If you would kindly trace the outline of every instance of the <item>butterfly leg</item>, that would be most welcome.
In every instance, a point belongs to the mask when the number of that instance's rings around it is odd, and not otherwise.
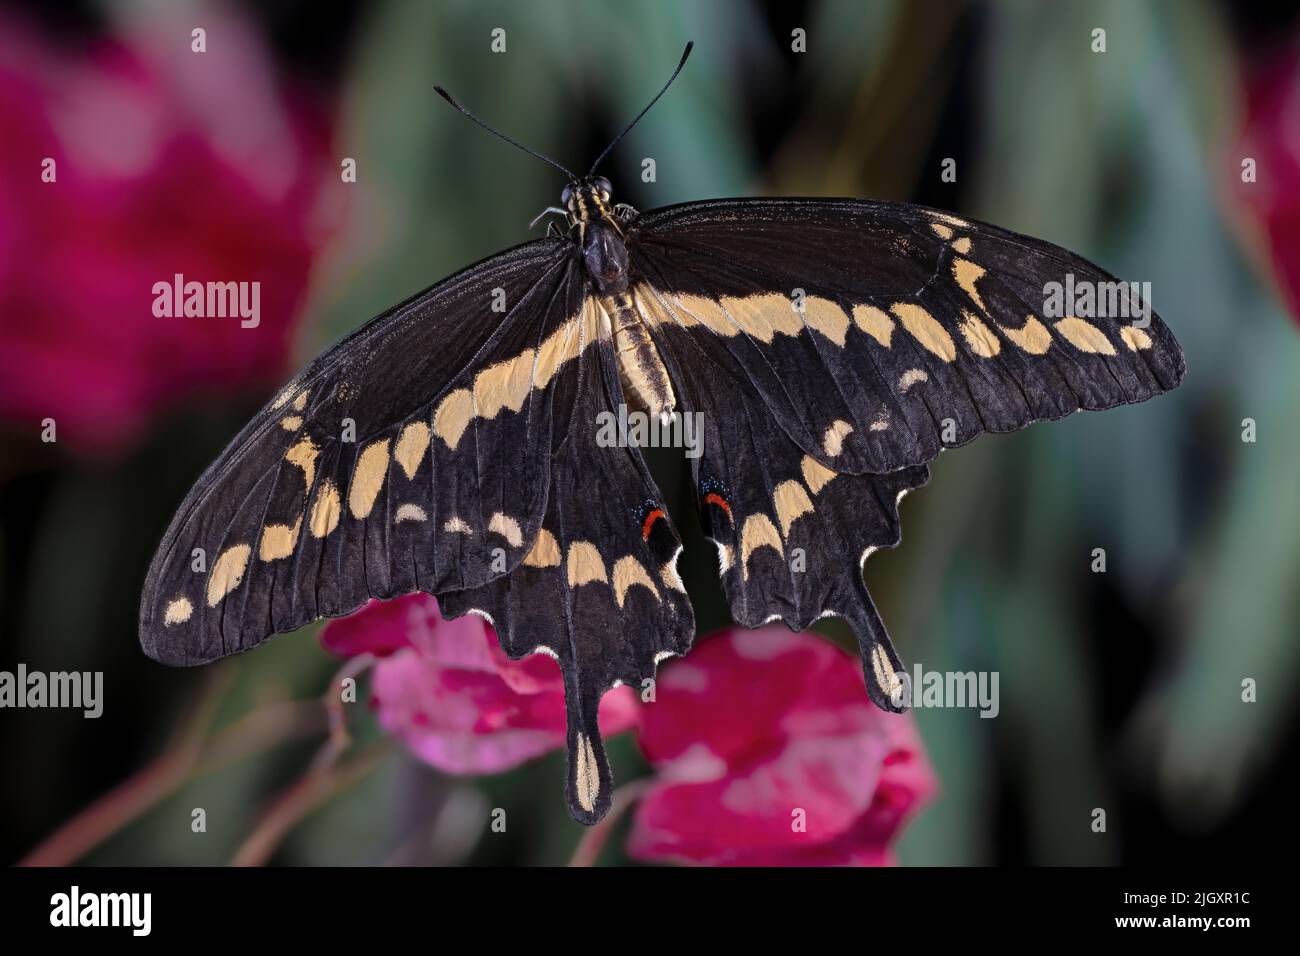
[[[569,217],[567,210],[555,206],[551,206],[542,210],[529,224],[529,230],[533,229],[543,218],[549,215],[557,215],[562,216],[568,223]],[[550,225],[554,225],[553,221]]]

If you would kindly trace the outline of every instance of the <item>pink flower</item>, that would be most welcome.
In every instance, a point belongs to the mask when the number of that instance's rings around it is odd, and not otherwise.
[[[937,785],[911,716],[887,715],[869,702],[858,662],[824,639],[774,626],[751,631],[729,630],[700,642],[687,658],[668,664],[657,684],[655,702],[644,707],[638,739],[657,776],[637,807],[628,850],[637,859],[713,865],[880,865],[894,862],[890,845],[908,816],[931,797]]]
[[[347,657],[369,652],[382,657],[372,676],[372,703],[385,730],[401,738],[417,757],[445,771],[460,774],[487,774],[506,770],[565,745],[565,714],[562,679],[557,662],[540,654],[511,662],[501,649],[491,626],[473,614],[448,622],[441,617],[434,598],[419,593],[388,602],[374,602],[352,616],[330,622],[320,638],[327,649]],[[635,692],[626,686],[607,693],[600,706],[600,727],[605,736],[629,729],[638,721],[640,706]]]
[[[166,16],[125,21],[123,33],[73,54],[48,45],[35,32],[6,14],[0,21],[0,219],[0,417],[32,425],[53,417],[59,442],[84,452],[108,452],[125,446],[166,405],[232,389],[269,390],[285,376],[295,320],[303,303],[313,254],[325,238],[319,222],[322,189],[337,172],[320,123],[287,106],[258,39],[241,21],[207,10],[208,52],[189,52],[189,26]],[[259,324],[245,329],[239,317],[155,317],[155,283],[173,283],[176,273],[191,281],[260,283]]]
[[[1300,323],[1300,35],[1294,35],[1268,48],[1243,50],[1245,107],[1245,121],[1238,147],[1229,157],[1228,172],[1235,196],[1248,208],[1258,222],[1261,245],[1270,259],[1284,300],[1293,318]],[[1242,182],[1242,161],[1247,158],[1254,160],[1255,181]]]

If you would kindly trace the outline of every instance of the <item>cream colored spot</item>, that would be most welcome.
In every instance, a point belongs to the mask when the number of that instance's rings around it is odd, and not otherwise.
[[[300,515],[292,527],[283,524],[267,525],[263,530],[259,551],[259,558],[265,562],[286,558],[292,554],[298,538],[302,522]]]
[[[878,686],[884,695],[892,701],[897,702],[901,701],[902,681],[893,668],[888,656],[881,645],[877,644],[872,649],[871,657],[873,673]]]
[[[575,773],[575,794],[580,806],[588,812],[593,811],[599,794],[599,771],[592,743],[586,735],[578,733]]]
[[[898,384],[899,391],[904,393],[914,386],[928,381],[928,374],[923,370],[914,368],[906,371],[900,377]]]
[[[526,349],[517,356],[489,367],[478,374],[474,380],[473,394],[476,416],[485,419],[492,419],[504,408],[519,412],[531,388],[532,375],[535,362],[535,353],[533,349]]]
[[[206,592],[207,604],[213,608],[226,596],[238,587],[242,580],[252,552],[251,547],[247,544],[239,544],[227,549],[215,560],[209,575]]]
[[[976,281],[985,274],[985,270],[973,262],[963,258],[953,259],[952,272],[955,280],[958,285],[982,311],[987,311],[976,287]]]
[[[579,354],[582,341],[580,323],[576,320],[569,320],[564,323],[545,339],[538,350],[533,382],[534,388],[545,388],[562,365]]]
[[[895,303],[890,307],[906,330],[925,348],[946,362],[952,362],[956,356],[956,345],[946,329],[923,308],[911,303]]]
[[[523,539],[520,527],[517,520],[498,511],[491,518],[487,527],[489,532],[493,532],[502,535],[513,549],[522,546]]]
[[[965,255],[969,253],[972,245],[972,240],[968,237],[964,237],[951,243],[951,248],[960,254]]]
[[[720,543],[714,542],[718,552],[719,566],[719,575],[724,576],[729,569],[733,566],[734,556],[734,550],[732,546]]]
[[[1034,316],[1026,316],[1026,324],[1021,329],[1014,329],[1003,325],[999,325],[1005,335],[1022,350],[1030,354],[1041,355],[1047,352],[1051,345],[1051,337],[1046,327]]]
[[[291,432],[295,432],[303,425],[303,419],[299,416],[287,416],[279,421],[280,426],[285,430]]]
[[[309,395],[308,391],[304,390],[295,398],[292,404],[292,409],[299,411],[304,411]]]
[[[316,460],[319,454],[319,449],[309,438],[305,438],[285,451],[285,460],[303,470],[306,490],[310,490],[314,481]]]
[[[443,526],[443,531],[449,533],[472,534],[472,530],[468,523],[458,516],[453,516],[446,521]]]
[[[433,432],[454,450],[473,418],[492,419],[504,409],[519,412],[532,389],[545,389],[565,362],[577,357],[586,346],[608,334],[608,321],[595,299],[588,296],[580,317],[563,322],[535,349],[529,348],[478,373],[471,389],[458,389],[445,396],[434,412]]]
[[[784,556],[782,541],[770,519],[765,514],[757,513],[749,516],[746,520],[742,530],[741,541],[741,556],[742,576],[746,581],[748,576],[748,560],[754,551],[763,547],[771,547],[779,554]]]
[[[280,392],[271,403],[270,407],[273,409],[278,409],[284,406],[295,394],[297,383],[292,383]]]
[[[581,322],[581,348],[583,349],[597,341],[608,340],[613,334],[611,318],[604,308],[599,298],[595,296],[588,296],[584,303],[580,318]]]
[[[652,578],[644,567],[635,557],[628,555],[618,560],[615,564],[613,570],[613,586],[617,603],[621,609],[624,605],[626,592],[633,586],[642,586],[649,589],[656,599],[660,597]]]
[[[428,520],[427,514],[422,506],[412,503],[405,503],[400,505],[395,514],[394,524],[405,521],[420,522],[424,522]]]
[[[814,494],[818,493],[829,481],[836,477],[837,473],[826,467],[809,455],[804,455],[801,464],[801,470],[804,481],[807,486]]]
[[[1120,332],[1121,339],[1132,352],[1152,348],[1152,340],[1148,333],[1143,329],[1132,326],[1122,326]]]
[[[826,455],[830,457],[838,456],[843,449],[843,439],[853,432],[853,427],[847,421],[837,420],[825,430],[823,441],[823,449]]]
[[[1095,354],[1116,355],[1115,348],[1100,329],[1080,318],[1069,316],[1055,323],[1055,329],[1073,345],[1081,351]]]
[[[561,559],[560,549],[554,535],[545,529],[541,529],[530,550],[523,560],[524,565],[541,568],[559,566]]]
[[[814,512],[814,507],[803,485],[795,480],[786,480],[774,489],[773,498],[777,516],[783,538],[788,540],[790,529],[796,519],[803,515]]]
[[[740,298],[734,297],[723,297],[720,303],[743,332],[768,344],[772,342],[777,334],[796,336],[802,329],[803,323],[790,298],[776,293],[763,293]]]
[[[856,325],[864,332],[871,336],[882,346],[886,348],[890,347],[894,323],[890,316],[882,310],[874,306],[868,305],[858,305],[853,308],[853,318]]]
[[[664,563],[660,569],[660,579],[666,588],[678,591],[684,594],[686,590],[676,567],[677,559],[682,550],[680,546],[672,558]]]
[[[970,312],[963,310],[962,319],[959,328],[971,351],[982,358],[990,358],[996,356],[1000,350],[1000,342],[992,330]]]
[[[872,432],[880,432],[888,430],[890,426],[889,416],[887,411],[882,410],[870,424],[869,429]]]
[[[309,520],[309,530],[314,538],[324,538],[336,528],[341,516],[341,499],[338,490],[330,480],[324,480],[316,493]]]
[[[439,404],[433,417],[433,431],[439,437],[452,449],[456,448],[473,415],[473,394],[467,389],[458,389],[448,394]]]
[[[931,225],[932,230],[941,238],[945,240],[951,239],[954,234],[953,228],[937,222],[933,222]]]
[[[402,469],[408,479],[412,479],[418,470],[430,443],[430,430],[428,424],[423,421],[415,421],[405,426],[401,432],[394,450],[394,457]]]
[[[844,310],[832,301],[817,296],[807,296],[804,302],[804,319],[808,326],[816,330],[842,348],[845,345],[849,319]]]
[[[684,327],[702,325],[719,334],[730,336],[738,335],[739,329],[716,300],[702,296],[682,294],[671,297],[675,307],[673,311],[678,323]]]
[[[680,322],[658,297],[653,289],[643,282],[633,288],[632,293],[634,306],[643,322],[650,328],[666,325],[676,325]]]
[[[169,602],[165,609],[164,620],[164,626],[171,626],[188,621],[192,615],[193,606],[187,598],[179,597]]]
[[[942,222],[960,228],[969,228],[970,224],[966,221],[950,214],[940,212],[930,211],[927,214],[934,220]]]
[[[371,444],[363,450],[354,469],[349,490],[348,503],[350,511],[354,518],[362,519],[367,517],[372,509],[387,476],[390,458],[389,450],[390,439],[382,439]]]
[[[591,542],[579,541],[570,545],[567,560],[567,576],[569,587],[574,588],[595,581],[608,582],[606,570],[598,549]]]

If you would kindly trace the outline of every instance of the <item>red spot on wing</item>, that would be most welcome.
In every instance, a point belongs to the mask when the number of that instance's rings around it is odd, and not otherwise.
[[[733,519],[731,507],[725,499],[716,493],[712,492],[705,496],[705,504],[715,504],[722,508],[728,516],[730,522]]]
[[[666,517],[665,512],[661,508],[656,508],[648,513],[643,524],[643,540],[648,540],[655,521]]]

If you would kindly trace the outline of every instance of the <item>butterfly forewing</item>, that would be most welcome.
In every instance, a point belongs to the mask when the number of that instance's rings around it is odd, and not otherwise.
[[[515,568],[531,545],[545,509],[551,454],[567,434],[577,396],[580,351],[595,338],[582,325],[585,288],[567,243],[548,239],[518,248],[461,273],[388,312],[331,349],[294,380],[245,428],[195,486],[172,522],[151,565],[141,606],[141,639],[148,654],[167,663],[193,665],[250,647],[317,618],[349,613],[368,599],[422,590],[434,593],[481,585]]]
[[[673,334],[712,339],[715,362],[751,380],[765,404],[800,447],[827,466],[851,473],[882,473],[931,460],[941,448],[962,444],[984,431],[1006,432],[1082,409],[1098,409],[1145,399],[1176,386],[1184,371],[1182,352],[1161,320],[1104,270],[1055,246],[938,211],[900,204],[838,200],[729,200],[688,204],[649,213],[639,220],[629,241],[633,263],[643,282],[658,292],[663,308],[653,320]],[[1108,317],[1045,314],[1050,284],[1100,287],[1130,314]],[[827,429],[837,421],[841,430],[834,459],[825,453]]]

